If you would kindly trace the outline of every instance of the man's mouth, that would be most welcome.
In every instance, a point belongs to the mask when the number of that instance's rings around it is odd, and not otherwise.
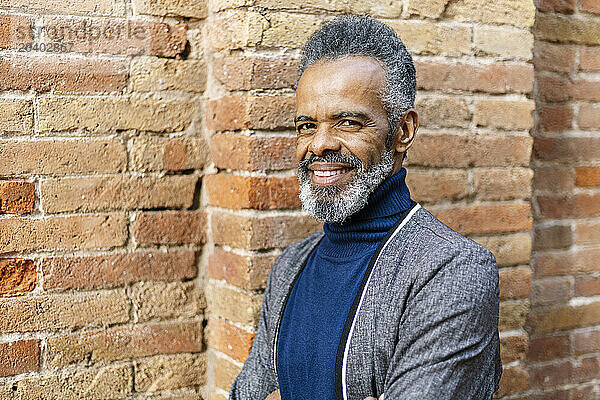
[[[347,176],[353,168],[347,164],[331,163],[320,163],[316,162],[308,166],[308,168],[311,172],[311,180],[313,184],[320,185],[329,185],[336,184]]]

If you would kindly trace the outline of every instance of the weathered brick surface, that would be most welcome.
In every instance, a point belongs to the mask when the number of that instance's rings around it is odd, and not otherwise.
[[[530,305],[528,300],[508,300],[500,303],[499,324],[499,331],[510,330],[514,330],[523,328],[527,319],[529,313]]]
[[[259,253],[248,256],[242,256],[225,250],[219,247],[216,247],[210,257],[207,268],[208,276],[213,279],[220,280],[224,280],[233,285],[249,290],[253,290],[265,288],[269,271],[276,257],[272,255],[264,255]]]
[[[250,217],[221,211],[212,213],[211,219],[212,233],[215,244],[227,245],[233,247],[253,250],[285,247],[305,237],[321,228],[322,224],[307,216],[289,216],[285,215],[274,217]],[[235,225],[236,229],[230,229]]]
[[[210,319],[208,327],[209,335],[209,346],[220,351],[232,358],[240,362],[244,362],[250,351],[255,335],[254,333],[248,332],[222,319]]]
[[[527,298],[529,294],[531,281],[531,270],[527,267],[518,267],[516,268],[505,268],[501,270],[499,274],[500,284],[500,300],[520,298]]]
[[[152,392],[205,384],[206,378],[206,353],[202,354],[187,354],[163,356],[145,359],[136,364],[135,371],[135,390],[139,392]]]
[[[198,18],[206,18],[208,9],[206,1],[200,1],[191,3],[180,0],[134,0],[133,5],[136,13],[163,16],[171,15]]]
[[[295,145],[296,139],[292,137],[260,137],[217,133],[211,139],[211,156],[212,160],[218,168],[255,171],[260,170],[277,170],[294,168],[296,166],[295,149]]]
[[[402,39],[409,51],[414,54],[439,54],[457,56],[470,53],[470,29],[466,26],[446,26],[430,22],[409,20],[409,21],[397,20],[389,23],[389,24],[397,33]]]
[[[473,43],[476,51],[486,55],[497,56],[505,58],[529,60],[532,58],[533,40],[533,36],[528,30],[505,27],[485,26],[474,26]]]
[[[131,80],[132,90],[142,92],[151,92],[161,90],[176,90],[192,92],[204,92],[206,85],[206,67],[202,61],[194,60],[170,60],[158,58],[134,58],[131,67]]]
[[[468,174],[464,171],[456,170],[438,171],[412,171],[408,173],[406,181],[411,193],[411,197],[416,201],[424,203],[437,202],[445,200],[458,200],[467,197],[469,193],[468,178]]]
[[[142,282],[134,285],[132,291],[133,305],[133,309],[139,321],[144,321],[182,317],[188,318],[192,318],[203,312],[206,305],[204,294],[193,282]]]
[[[532,246],[531,234],[528,232],[521,232],[519,233],[505,234],[496,235],[476,236],[472,237],[474,240],[490,250],[493,254],[499,267],[513,266],[527,264],[530,258]]]
[[[502,168],[486,168],[475,170],[473,177],[473,184],[476,197],[482,200],[504,200],[530,198],[531,194],[531,183],[533,175],[533,171],[528,168],[512,168],[508,169]]]
[[[504,364],[507,364],[514,361],[524,359],[526,351],[528,350],[529,342],[527,335],[523,334],[516,334],[518,335],[505,336],[500,339],[500,343],[501,359]]]
[[[30,134],[33,128],[33,102],[29,100],[19,99],[2,99],[0,102],[0,135],[7,134],[15,134],[17,135]]]
[[[246,90],[262,88],[267,89],[277,89],[293,87],[296,83],[298,64],[298,60],[294,59],[284,59],[261,57],[251,57],[226,56],[213,59],[213,72],[218,80],[229,90]]]
[[[533,124],[533,120],[531,114],[535,107],[534,102],[530,100],[518,101],[488,100],[475,101],[475,108],[473,118],[474,123],[480,126],[484,126],[497,129],[514,130],[528,130]]]
[[[211,311],[216,313],[231,321],[246,324],[256,324],[258,320],[262,300],[262,296],[235,288],[216,281],[210,281],[206,286],[208,305]]]
[[[127,63],[121,60],[90,60],[75,58],[70,58],[51,55],[45,56],[28,56],[12,56],[0,61],[0,91],[11,90],[45,92],[51,91],[62,92],[119,92],[127,86]]]
[[[31,339],[29,340],[23,340],[0,343],[0,377],[15,375],[27,372],[38,371],[40,367],[39,362],[40,355],[39,354],[39,340],[35,339]]]
[[[73,257],[51,257],[42,260],[41,267],[44,277],[44,286],[45,290],[60,289],[72,289],[109,287],[141,281],[163,280],[167,281],[193,278],[197,273],[194,251],[185,249],[165,251],[145,251],[97,256]]]
[[[127,161],[127,154],[123,144],[115,140],[74,140],[46,139],[45,140],[25,141],[0,140],[0,170],[2,175],[41,174],[96,173],[122,172],[125,168]]]
[[[204,243],[206,236],[206,213],[195,211],[149,211],[140,213],[132,224],[131,233],[138,243],[143,245],[168,244],[173,245],[191,243]]]
[[[464,98],[452,96],[418,96],[415,102],[415,108],[419,114],[419,122],[421,126],[428,127],[459,127],[464,128],[468,127],[471,119],[471,114]]]
[[[31,17],[7,14],[0,15],[0,48],[7,49],[18,49],[26,44],[31,43],[32,39],[32,31],[31,27],[33,20]]]
[[[213,355],[212,357],[209,357],[209,362],[214,366],[215,370],[215,386],[224,390],[228,391],[237,376],[240,372],[241,368],[237,365],[225,358]]]
[[[34,289],[37,279],[37,274],[36,267],[33,260],[23,259],[0,259],[0,295],[12,295],[31,291]]]
[[[35,201],[35,182],[0,181],[0,214],[26,214],[34,211]]]
[[[47,27],[48,39],[53,42],[64,42],[68,44],[68,51],[82,54],[97,53],[131,55],[150,55],[162,57],[174,57],[184,52],[186,41],[186,24],[171,25],[159,22],[152,22],[136,19],[129,20],[106,18],[95,18],[63,16],[43,16],[43,25]]]
[[[124,245],[126,238],[126,216],[121,213],[112,213],[108,214],[60,216],[40,219],[12,218],[3,220],[0,226],[0,246],[1,252],[8,252],[47,249],[80,249],[103,248]]]
[[[71,131],[77,129],[82,129],[94,132],[134,129],[149,131],[179,131],[185,129],[192,121],[196,106],[193,101],[165,99],[112,97],[49,97],[51,98],[40,98],[38,107],[39,119],[39,130],[44,131]]]
[[[168,138],[157,136],[141,135],[131,139],[131,161],[130,168],[141,172],[162,170],[177,171],[191,169],[202,169],[207,162],[208,156],[208,146],[203,137],[184,137]]]
[[[169,175],[161,177],[150,176],[146,177],[136,176],[119,175],[117,176],[60,178],[52,179],[45,179],[40,182],[41,204],[43,210],[48,213],[102,211],[115,209],[156,208],[188,208],[192,205],[197,177],[192,175]]]
[[[200,322],[191,321],[187,322],[179,322],[136,325],[128,327],[121,327],[64,336],[51,337],[47,341],[47,366],[51,368],[63,367],[73,363],[93,363],[136,358],[145,357],[161,354],[184,353],[190,352],[195,353],[203,350],[203,328]]]
[[[102,0],[91,2],[84,0],[55,0],[51,1],[37,0],[11,0],[9,4],[12,7],[20,7],[30,9],[33,11],[52,11],[76,13],[104,14],[113,15],[123,15],[125,10],[124,4],[116,0]]]
[[[84,398],[92,400],[117,399],[124,398],[132,392],[133,378],[130,365],[116,365],[93,369],[86,369],[79,371],[39,377],[30,377],[21,379],[10,385],[0,386],[0,398],[5,399],[34,400],[51,400],[56,399],[75,400]]]
[[[598,34],[600,27],[600,22],[596,18],[585,16],[567,16],[559,14],[540,14],[536,20],[535,29],[535,33],[537,38],[553,42],[560,42],[596,45],[600,44],[600,38]]]
[[[285,97],[261,96],[259,97],[225,97],[217,100],[213,100],[208,103],[205,115],[207,127],[214,130],[266,129],[289,128],[293,127],[295,98],[287,96]]]
[[[91,292],[76,294],[34,296],[22,298],[8,298],[0,299],[0,310],[4,317],[0,322],[0,332],[4,333],[13,332],[25,332],[41,330],[53,330],[68,327],[75,328],[93,326],[103,326],[109,324],[128,322],[130,304],[125,292],[122,288],[117,290],[98,292]]]
[[[464,20],[489,24],[507,24],[525,27],[529,27],[533,24],[535,15],[535,7],[532,2],[525,0],[503,0],[495,2],[490,2],[483,0],[459,0],[454,2],[449,3],[446,10],[446,15],[460,20]]]
[[[209,199],[207,204],[232,209],[249,208],[262,210],[267,209],[282,209],[297,208],[301,206],[298,195],[299,190],[297,177],[278,178],[276,177],[246,177],[227,174],[215,174],[213,175],[207,175],[204,180]]]

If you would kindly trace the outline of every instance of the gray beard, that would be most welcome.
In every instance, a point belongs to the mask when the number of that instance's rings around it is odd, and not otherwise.
[[[392,149],[385,150],[379,163],[371,166],[365,170],[362,163],[356,156],[346,156],[336,153],[330,153],[323,157],[318,157],[302,161],[298,168],[298,177],[300,184],[300,197],[303,210],[319,220],[337,223],[342,223],[348,218],[365,207],[369,196],[386,178],[392,170],[394,162]],[[328,162],[345,162],[353,166],[356,171],[351,181],[341,187],[335,186],[322,187],[312,185],[307,165],[316,160]]]

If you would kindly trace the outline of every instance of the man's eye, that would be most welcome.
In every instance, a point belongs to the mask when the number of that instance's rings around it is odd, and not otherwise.
[[[316,127],[317,126],[313,123],[304,123],[297,126],[298,133],[299,132],[315,129]]]
[[[352,120],[344,120],[340,122],[339,126],[343,127],[352,128],[358,128],[362,127],[362,124],[356,121]]]

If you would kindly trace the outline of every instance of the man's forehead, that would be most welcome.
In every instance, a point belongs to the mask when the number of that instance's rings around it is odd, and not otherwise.
[[[310,66],[305,70],[298,83],[298,90],[315,89],[320,90],[333,89],[342,89],[347,85],[359,86],[363,85],[368,87],[379,86],[383,83],[385,76],[385,71],[381,63],[372,57],[364,56],[350,56],[339,59],[333,60],[322,60]]]

